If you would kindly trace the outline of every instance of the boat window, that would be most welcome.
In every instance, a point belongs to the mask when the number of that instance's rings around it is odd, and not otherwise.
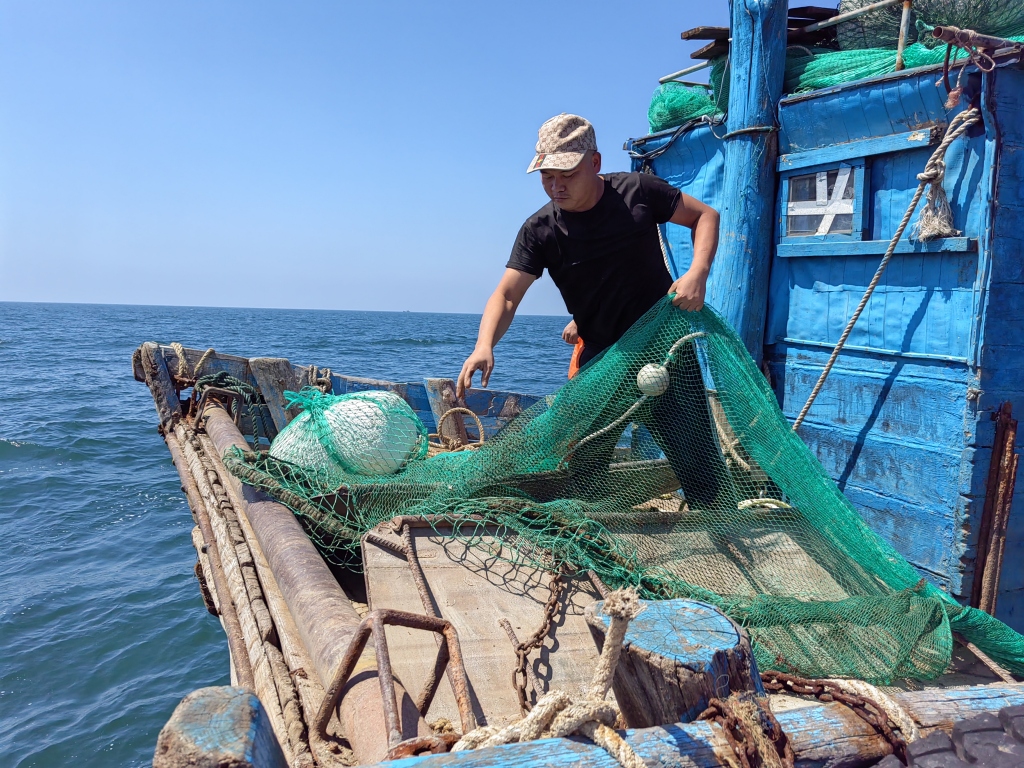
[[[855,175],[851,166],[844,165],[832,170],[824,170],[808,174],[789,177],[788,190],[786,233],[787,237],[853,233],[854,226]]]

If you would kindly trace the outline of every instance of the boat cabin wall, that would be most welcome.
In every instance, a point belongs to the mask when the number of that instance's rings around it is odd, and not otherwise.
[[[1023,72],[1003,67],[983,81],[992,110],[985,123],[947,150],[944,186],[959,235],[923,243],[905,235],[799,433],[864,518],[928,578],[963,601],[969,599],[993,433],[990,415],[1004,399],[1024,403],[1024,356],[1014,343],[1022,338],[1024,275],[1019,205],[1024,205],[1024,166],[1018,158],[1024,96]],[[768,292],[764,361],[781,407],[791,420],[801,409],[870,280],[917,187],[918,177],[952,118],[965,104],[947,112],[938,69],[904,72],[787,98],[780,101],[775,246]],[[721,188],[724,128],[703,125],[677,137],[670,131],[629,143],[636,154],[671,146],[648,162],[653,172],[714,207]],[[1020,630],[1024,625],[1024,528],[1019,490],[1011,517],[997,614]],[[693,255],[687,230],[669,224],[665,229],[667,255],[674,274],[684,272]],[[709,281],[708,300],[713,307],[730,287],[728,275],[743,266],[716,262]],[[973,75],[968,86],[980,93],[983,78]]]

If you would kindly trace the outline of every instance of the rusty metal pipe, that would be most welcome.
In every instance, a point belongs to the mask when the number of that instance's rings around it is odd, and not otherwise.
[[[293,618],[301,640],[313,663],[314,671],[322,686],[327,689],[336,675],[361,622],[358,614],[292,512],[255,489],[229,477],[245,506],[246,515]],[[380,761],[388,752],[389,742],[375,656],[369,648],[358,660],[342,696],[338,712],[343,734],[348,740],[361,763]],[[232,447],[251,450],[229,414],[221,407],[212,403],[205,408],[206,433],[221,456]],[[432,734],[406,690],[396,680],[396,696],[401,701],[402,733],[406,739]]]
[[[998,50],[1004,48],[1020,48],[1024,46],[1021,42],[999,37],[982,34],[969,29],[962,29],[952,26],[937,26],[932,29],[932,36],[947,43],[957,44],[962,43],[981,49]]]

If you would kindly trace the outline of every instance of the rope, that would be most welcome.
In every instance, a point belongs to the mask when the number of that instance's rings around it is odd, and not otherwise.
[[[506,727],[484,726],[468,733],[452,747],[453,752],[576,734],[584,735],[611,755],[624,768],[645,768],[645,763],[632,748],[612,727],[619,715],[617,704],[605,700],[617,665],[626,630],[630,622],[644,608],[633,589],[624,589],[612,592],[604,602],[603,610],[611,619],[602,652],[589,689],[583,698],[576,700],[565,691],[553,690],[541,698],[526,717]]]
[[[198,378],[199,372],[211,356],[215,354],[214,348],[207,349],[200,358],[194,369],[190,371],[185,351],[182,345],[177,342],[172,342],[170,345],[177,357],[178,361],[177,378],[185,380],[194,380]]]
[[[929,202],[921,216],[929,232],[936,231],[942,220],[942,201],[946,201],[942,186],[945,170],[944,156],[950,144],[964,133],[974,123],[980,119],[980,113],[976,107],[957,114],[951,122],[944,137],[929,160],[923,172],[918,175],[919,185],[871,281],[835,347],[825,367],[791,429],[795,432],[801,425],[824,384],[850,334],[881,278],[927,186],[932,184],[932,190],[929,194]],[[945,202],[945,213],[949,212],[948,202]],[[933,193],[936,201],[933,206]]]
[[[827,679],[827,682],[836,686],[845,692],[856,695],[869,700],[883,711],[891,722],[899,728],[904,739],[908,743],[915,741],[920,738],[920,732],[916,722],[906,709],[890,696],[879,688],[865,681],[853,679]]]
[[[437,421],[437,432],[428,435],[428,440],[437,437],[437,442],[429,441],[429,448],[442,452],[456,452],[478,448],[485,443],[485,434],[481,419],[476,413],[467,408],[457,406],[446,411]],[[469,415],[474,420],[478,430],[478,440],[472,443],[460,444],[453,438],[447,438],[442,433],[441,427],[447,419],[456,414]]]

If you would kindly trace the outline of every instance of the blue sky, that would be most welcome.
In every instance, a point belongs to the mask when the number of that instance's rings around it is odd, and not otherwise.
[[[561,111],[582,113],[595,124],[607,171],[628,169],[622,141],[646,133],[646,107],[659,76],[686,66],[695,44],[680,41],[679,32],[694,25],[729,23],[726,0],[629,3],[573,2],[460,3],[236,2],[14,2],[0,1],[0,300],[479,312],[501,272],[518,227],[545,200],[537,178],[525,174],[540,122]],[[548,277],[535,285],[520,311],[561,315],[565,308]]]

